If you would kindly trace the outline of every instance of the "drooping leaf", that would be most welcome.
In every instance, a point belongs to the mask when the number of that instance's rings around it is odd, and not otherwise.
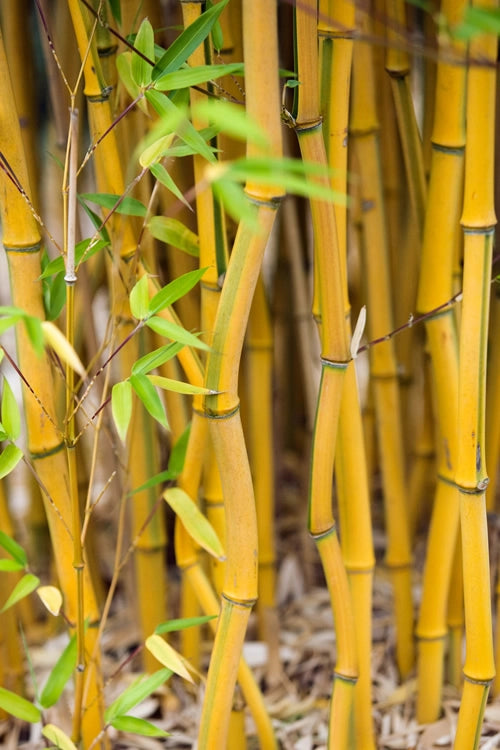
[[[175,138],[175,133],[171,132],[166,135],[161,136],[149,145],[140,153],[139,162],[142,167],[152,169],[159,161],[169,149]]]
[[[160,484],[164,482],[172,480],[176,478],[177,474],[167,469],[155,475],[149,479],[144,483],[138,487],[129,492],[129,495],[133,495],[142,492]]]
[[[113,419],[120,438],[124,444],[132,414],[132,387],[130,382],[126,380],[115,384],[112,389],[112,398],[111,402]]]
[[[10,315],[0,318],[0,335],[13,326],[24,316],[20,313],[14,315]]]
[[[217,79],[223,76],[232,74],[243,75],[244,67],[243,63],[230,63],[219,65],[202,65],[191,68],[187,67],[176,71],[164,74],[155,80],[154,84],[154,88],[160,91],[170,91],[201,84],[211,80]]]
[[[133,216],[145,217],[147,212],[146,206],[141,201],[129,196],[121,197],[123,196],[104,193],[86,193],[79,195],[81,199],[94,203],[109,210],[113,210],[117,213]]]
[[[54,743],[55,747],[61,750],[78,750],[72,741],[60,728],[53,724],[47,724],[42,730],[42,735],[47,738],[50,742]]]
[[[92,210],[81,196],[77,194],[77,199],[89,218],[102,240],[109,244],[110,244],[110,238],[106,226],[103,226],[103,219],[96,212]]]
[[[19,580],[5,603],[0,612],[4,612],[25,597],[34,591],[40,583],[40,579],[31,573],[27,573]]]
[[[148,276],[142,276],[132,289],[129,296],[130,307],[132,314],[136,319],[141,320],[147,317],[149,311],[148,307],[149,303],[148,280]]]
[[[157,375],[148,375],[151,382],[156,386],[166,390],[186,395],[209,395],[213,392],[211,390],[201,386],[198,386],[183,382]]]
[[[37,594],[45,607],[52,615],[57,616],[59,615],[63,600],[61,591],[56,586],[50,585],[40,586],[37,590]]]
[[[44,336],[46,341],[64,363],[69,365],[74,371],[82,377],[85,377],[85,369],[73,347],[61,330],[50,321],[41,321]]]
[[[149,168],[154,177],[177,197],[187,208],[191,210],[191,206],[185,198],[180,190],[177,186],[165,167],[157,162],[149,165]],[[156,218],[168,218],[166,217],[153,217]],[[147,226],[150,227],[151,219]],[[172,219],[172,221],[178,221],[173,219]],[[152,231],[153,237],[154,235]]]
[[[204,157],[208,162],[215,163],[215,158],[212,150],[201,135],[194,127],[190,121],[170,98],[161,92],[153,90],[148,90],[145,95],[147,99],[162,118],[167,118],[167,122],[176,123],[174,132],[197,153]]]
[[[122,19],[121,14],[121,0],[108,0],[109,5],[114,19],[120,24]]]
[[[23,721],[31,723],[38,723],[41,719],[41,713],[39,709],[29,701],[14,693],[0,686],[0,708]]]
[[[164,499],[174,511],[184,526],[186,530],[194,540],[210,554],[220,560],[225,559],[224,549],[214,529],[207,519],[201,512],[196,504],[185,491],[177,487],[173,487],[165,490],[163,494]]]
[[[154,64],[155,56],[154,32],[151,24],[146,17],[142,22],[137,33],[134,44],[134,48],[140,52]],[[147,86],[151,81],[153,66],[138,54],[132,53],[131,70],[131,74],[134,81],[138,86],[143,87]]]
[[[40,696],[40,703],[44,708],[48,708],[54,705],[59,699],[64,689],[71,678],[76,667],[77,659],[77,650],[76,635],[73,635],[68,643],[51,671]]]
[[[198,101],[194,109],[194,113],[205,118],[214,125],[218,130],[244,142],[249,141],[265,148],[269,143],[269,139],[267,135],[257,123],[249,117],[244,108],[239,105],[218,99],[205,99]]]
[[[174,343],[164,346],[145,355],[135,362],[132,368],[132,375],[144,375],[168,361],[177,355],[177,354],[185,345],[174,342]]]
[[[122,692],[118,698],[112,702],[105,712],[105,721],[109,724],[118,716],[124,715],[135,706],[139,704],[168,680],[174,672],[170,669],[162,668],[148,677],[142,676]]]
[[[18,562],[12,559],[8,558],[0,558],[0,571],[5,572],[14,572],[18,571],[23,570],[24,566]]]
[[[106,240],[88,238],[79,242],[75,247],[75,262],[77,266],[83,261],[84,262],[109,244]],[[56,274],[64,273],[65,269],[64,260],[63,256],[59,256],[47,264],[39,278],[44,279]]]
[[[3,383],[1,406],[1,419],[3,427],[7,435],[10,440],[15,440],[19,437],[21,429],[21,421],[19,408],[17,402],[10,386],[6,378],[4,378]]]
[[[210,347],[202,341],[195,335],[178,325],[158,316],[154,316],[146,321],[146,325],[160,335],[176,341],[185,345],[190,346],[208,351]]]
[[[21,459],[23,455],[22,450],[12,443],[6,446],[0,455],[0,479],[9,474]]]
[[[110,723],[116,729],[120,731],[126,732],[148,737],[168,737],[170,734],[147,721],[137,717],[120,715],[114,718]]]
[[[47,319],[53,321],[58,318],[66,302],[66,284],[64,280],[64,275],[62,272],[54,276],[53,280],[48,280],[44,283],[47,285],[46,310],[46,315]]]
[[[228,0],[222,0],[217,5],[201,14],[193,23],[189,25],[169,47],[164,54],[158,61],[155,66],[152,73],[152,77],[155,82],[161,76],[174,70],[178,70],[181,66],[201,43],[205,40],[222,11],[227,4]]]
[[[211,37],[213,46],[216,51],[219,52],[223,49],[224,41],[221,23],[218,19],[211,30]],[[212,0],[206,0],[206,8],[210,8],[213,7],[214,3]]]
[[[220,178],[213,182],[212,189],[215,196],[220,202],[229,215],[237,222],[244,221],[255,231],[259,231],[256,206],[248,198],[240,184],[229,179]]]
[[[147,227],[153,236],[161,241],[178,248],[190,255],[194,257],[199,257],[199,239],[197,235],[177,219],[163,216],[155,216],[149,220]],[[161,164],[154,167],[160,167],[164,169]]]
[[[193,684],[193,680],[185,665],[184,659],[158,634],[153,634],[146,639],[145,646],[156,659],[166,667]]]
[[[153,315],[176,302],[180,298],[186,294],[200,281],[207,269],[203,268],[187,272],[168,284],[153,296],[149,303],[149,314]]]
[[[135,82],[132,76],[131,66],[132,66],[132,51],[125,51],[117,56],[116,61],[116,65],[119,77],[132,100],[136,100],[139,97],[138,105],[146,115],[148,113],[148,107],[140,88]]]
[[[162,623],[155,628],[155,633],[160,635],[169,632],[174,632],[188,628],[202,625],[218,617],[218,613],[213,615],[205,615],[196,617],[176,619]]]
[[[42,323],[37,317],[25,315],[23,319],[26,330],[31,344],[37,356],[41,356],[44,350],[44,337]]]
[[[24,568],[27,564],[27,558],[25,550],[13,539],[4,532],[0,530],[0,546],[10,554],[14,560],[20,564]]]
[[[169,457],[168,466],[168,470],[176,476],[180,475],[183,469],[186,455],[191,427],[191,422],[190,422],[173,446]]]
[[[155,388],[146,375],[141,374],[130,376],[130,381],[134,390],[146,409],[152,417],[162,425],[165,429],[169,428],[168,422],[164,406]]]

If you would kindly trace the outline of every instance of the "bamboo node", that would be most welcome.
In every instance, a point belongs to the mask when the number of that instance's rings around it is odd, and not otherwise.
[[[328,359],[322,356],[320,359],[321,365],[329,368],[345,370],[348,366],[351,360],[341,361],[336,361]]]
[[[247,599],[243,600],[239,600],[229,595],[224,592],[221,593],[221,598],[227,601],[229,604],[246,609],[252,609],[257,602],[257,598]]]
[[[354,685],[356,684],[358,680],[358,676],[346,675],[334,670],[334,679],[337,679],[343,682],[348,683]]]
[[[481,685],[488,687],[490,686],[493,680],[494,676],[492,678],[486,679],[482,679],[474,678],[468,675],[464,672],[463,671],[464,680],[472,684]]]
[[[311,530],[309,532],[312,539],[317,542],[333,534],[337,534],[337,524],[334,522],[329,528],[323,531],[319,532],[315,532]]]

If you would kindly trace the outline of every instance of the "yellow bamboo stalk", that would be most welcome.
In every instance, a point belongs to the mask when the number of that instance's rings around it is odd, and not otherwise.
[[[73,522],[70,498],[68,465],[64,449],[63,433],[58,426],[54,401],[54,387],[48,357],[37,358],[25,330],[19,329],[17,333],[18,358],[20,370],[25,375],[33,391],[23,388],[28,440],[28,449],[41,485],[49,525],[59,581],[65,600],[68,617],[74,624],[80,614],[73,563]],[[8,256],[13,303],[40,320],[44,319],[40,279],[40,259],[41,241],[36,222],[24,198],[2,170],[3,195],[0,208],[3,228],[3,244]],[[4,53],[3,42],[0,36],[0,89],[2,93],[0,116],[0,148],[26,195],[30,193],[29,183],[18,122]],[[90,743],[99,733],[102,726],[102,699],[99,660],[98,656],[87,668],[88,708],[84,714],[82,731],[85,742]],[[93,624],[99,617],[92,583],[86,566],[83,610]],[[88,628],[84,642],[88,653],[93,653],[95,644],[95,629]]]
[[[490,684],[495,674],[492,634],[488,548],[485,497],[487,478],[485,463],[485,414],[486,358],[490,288],[490,274],[494,229],[496,222],[493,191],[494,139],[497,39],[493,34],[480,34],[470,42],[467,78],[466,140],[464,206],[461,221],[464,232],[464,262],[462,314],[460,340],[458,441],[458,457],[455,481],[459,489],[463,563],[466,636],[466,656],[464,668],[464,688],[458,720],[455,749],[478,748],[481,723]],[[497,3],[491,1],[486,7],[495,8]]]
[[[341,536],[342,554],[349,580],[355,622],[356,644],[358,654],[359,674],[354,693],[354,733],[350,741],[360,748],[374,748],[374,738],[371,714],[371,606],[374,557],[371,530],[368,481],[360,406],[354,363],[350,363],[346,373],[340,412],[335,462]],[[333,169],[331,187],[341,193],[347,193],[347,160],[349,100],[355,17],[355,5],[348,0],[330,2],[319,4],[318,34],[323,38],[322,100],[329,105],[322,108],[327,111],[325,135],[329,166]],[[347,219],[345,206],[335,203],[335,216],[342,276],[344,312],[347,338],[351,338],[350,311],[347,278]],[[352,493],[356,486],[354,502]]]
[[[458,347],[452,309],[426,321],[429,351],[431,355],[438,422],[438,481],[429,536],[424,574],[422,600],[416,632],[418,639],[418,674],[417,715],[420,722],[436,721],[440,713],[444,654],[447,632],[447,605],[456,550],[459,516],[458,494],[453,483],[457,464]],[[427,314],[452,296],[452,266],[462,198],[464,146],[465,142],[464,121],[465,72],[463,66],[442,63],[438,64],[435,115],[428,205],[424,230],[421,274],[419,282],[418,311]],[[465,3],[444,2],[442,9],[452,23],[460,21]],[[456,44],[443,52],[463,57],[463,46]]]
[[[404,467],[403,445],[396,361],[392,339],[381,343],[371,350],[371,375],[375,406],[379,452],[381,464],[387,536],[386,564],[390,570],[394,588],[395,614],[397,638],[397,663],[402,677],[407,676],[413,665],[414,656],[413,633],[413,609],[411,591],[411,561]],[[377,137],[379,129],[375,106],[371,54],[371,48],[363,42],[355,45],[353,67],[353,98],[351,118],[351,128],[360,176],[360,192],[363,221],[363,245],[367,284],[367,315],[369,336],[374,339],[385,335],[393,329],[384,208]],[[362,28],[369,32],[368,19],[362,16]]]
[[[260,230],[256,235],[243,221],[239,225],[218,308],[212,344],[207,363],[206,387],[222,393],[204,398],[204,414],[209,418],[211,434],[221,478],[226,512],[226,549],[227,557],[221,611],[208,676],[199,734],[199,745],[208,748],[225,747],[231,706],[239,659],[249,614],[257,595],[257,528],[253,488],[240,419],[237,394],[239,364],[245,329],[266,243],[275,218],[277,200],[284,192],[276,186],[265,186],[249,181],[245,188],[250,198],[258,203],[256,210]],[[276,8],[262,1],[250,3],[246,0],[243,5],[244,53],[246,64],[246,96],[247,110],[268,135],[271,149],[265,153],[281,154],[281,142],[277,72],[277,29]],[[262,155],[262,151],[249,144],[247,150],[249,156]]]

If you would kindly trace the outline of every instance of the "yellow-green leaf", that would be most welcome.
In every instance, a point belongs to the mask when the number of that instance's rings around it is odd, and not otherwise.
[[[10,440],[15,440],[19,437],[21,429],[20,411],[14,395],[10,386],[6,378],[4,378],[3,385],[1,407],[1,419],[3,427],[7,435]]]
[[[47,724],[42,731],[43,736],[45,737],[57,747],[61,750],[77,750],[76,746],[68,736],[59,728],[53,724]]]
[[[121,440],[125,443],[128,429],[132,413],[132,387],[130,381],[122,381],[114,385],[112,389],[112,414],[114,422]]]
[[[55,324],[49,321],[42,321],[42,327],[45,340],[51,347],[63,362],[71,367],[80,377],[85,377],[85,369],[73,347],[65,336]]]
[[[183,394],[191,395],[202,394],[210,395],[214,393],[213,391],[204,387],[192,385],[188,383],[183,382],[161,376],[153,375],[148,376],[152,384],[163,389]]]
[[[45,607],[52,615],[57,616],[59,615],[63,600],[61,591],[57,587],[50,585],[42,586],[37,589],[37,593]]]
[[[157,727],[151,723],[143,719],[137,717],[120,715],[114,718],[111,724],[114,728],[120,731],[137,734],[142,736],[155,737],[166,737],[171,736],[167,732]]]
[[[38,723],[41,719],[41,713],[39,709],[29,701],[14,693],[4,688],[0,687],[0,708],[12,715],[24,721],[32,723]]]
[[[193,680],[187,669],[183,658],[159,635],[153,634],[146,639],[145,643],[146,647],[155,658],[166,667],[190,682],[193,683]]]
[[[147,226],[152,235],[157,239],[180,249],[194,257],[199,257],[199,240],[198,236],[182,223],[178,220],[170,217],[156,216],[150,219]]]
[[[69,681],[75,669],[77,661],[77,650],[76,635],[73,635],[51,671],[40,696],[40,703],[44,708],[48,708],[54,705],[59,699],[66,685]]]
[[[10,473],[15,467],[22,457],[23,453],[18,447],[13,444],[8,444],[0,455],[0,479]]]
[[[207,519],[201,512],[196,504],[185,491],[176,487],[166,489],[162,496],[174,511],[183,524],[186,530],[195,541],[208,552],[219,560],[225,560],[225,555],[223,547],[214,529]]]
[[[148,280],[147,276],[143,276],[133,287],[130,293],[130,307],[132,314],[136,319],[141,320],[147,316],[148,312],[149,299],[148,286]]]
[[[32,574],[28,573],[21,578],[16,585],[2,608],[0,612],[4,612],[16,603],[34,591],[40,583],[40,579]]]

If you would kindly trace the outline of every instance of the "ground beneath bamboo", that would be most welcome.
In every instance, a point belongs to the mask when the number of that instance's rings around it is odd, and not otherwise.
[[[328,711],[335,660],[335,630],[327,594],[313,544],[304,532],[304,512],[298,511],[304,487],[294,480],[289,483],[278,520],[279,556],[278,594],[279,610],[279,635],[276,642],[280,660],[272,657],[266,644],[258,640],[256,615],[252,615],[245,654],[262,687],[280,746],[284,750],[327,750]],[[394,632],[392,622],[392,590],[382,563],[385,540],[379,510],[374,508],[375,544],[378,563],[374,582],[372,679],[373,683],[373,718],[378,750],[452,748],[459,707],[459,693],[449,685],[444,687],[441,719],[430,725],[418,725],[415,716],[415,678],[400,684],[394,661]],[[113,750],[133,750],[196,749],[196,738],[203,696],[202,681],[195,687],[174,676],[164,691],[149,698],[132,714],[148,719],[171,734],[167,739],[142,738],[110,730]],[[138,656],[132,657],[140,640],[134,621],[134,614],[119,597],[104,637],[104,669],[108,678],[107,703],[117,697],[137,676],[140,666]],[[38,750],[46,746],[40,735],[40,727],[29,727],[21,723],[3,722],[0,726],[0,747],[15,750]],[[57,635],[41,645],[31,647],[30,657],[40,685],[64,648],[66,635]],[[482,750],[500,749],[500,700],[488,703],[480,744]],[[46,720],[70,732],[71,694],[65,694],[57,706],[46,713]],[[251,716],[245,711],[245,719],[248,739],[247,750],[256,750],[259,746]],[[415,604],[420,598],[420,571],[417,563],[414,584]],[[423,536],[416,550],[417,561],[424,558],[425,540]],[[208,664],[210,642],[207,636],[204,663]],[[176,584],[175,575],[171,583],[174,601]]]

